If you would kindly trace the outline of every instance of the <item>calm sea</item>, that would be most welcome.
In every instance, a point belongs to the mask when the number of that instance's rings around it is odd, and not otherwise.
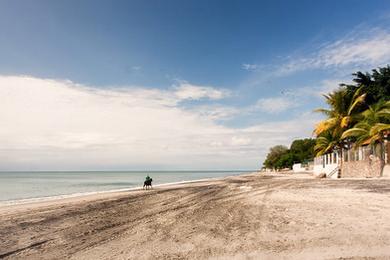
[[[0,172],[0,204],[18,203],[18,202],[34,200],[40,198],[44,198],[62,196],[74,196],[91,193],[126,189],[135,188],[143,185],[144,178],[148,173],[153,179],[153,185],[178,182],[237,175],[248,171],[150,171],[146,172],[140,171],[122,171],[118,172],[106,171],[61,172],[57,171],[55,172]]]

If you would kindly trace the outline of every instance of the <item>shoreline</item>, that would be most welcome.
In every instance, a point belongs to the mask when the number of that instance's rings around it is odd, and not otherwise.
[[[30,198],[12,200],[8,200],[0,201],[0,213],[3,208],[16,206],[23,205],[30,205],[43,203],[44,204],[51,202],[58,202],[70,200],[75,199],[86,199],[96,197],[100,195],[119,195],[125,193],[144,190],[142,186],[137,186],[135,187],[118,189],[97,191],[83,192],[59,195]],[[254,171],[252,172],[243,172],[238,174],[219,177],[204,178],[200,179],[181,181],[174,182],[164,183],[153,185],[153,188],[174,186],[176,185],[187,184],[191,183],[212,181],[229,177],[251,175],[259,172]]]
[[[7,200],[0,201],[0,211],[6,207],[11,207],[21,205],[26,205],[43,203],[52,202],[58,202],[70,200],[75,199],[87,199],[90,197],[95,197],[101,195],[119,195],[125,193],[139,191],[143,190],[143,186],[137,186],[135,187],[97,191],[81,192],[49,196],[28,198]],[[221,177],[214,177],[190,180],[186,180],[173,182],[164,183],[153,185],[153,187],[166,187],[184,184],[188,184],[192,183],[219,180],[231,177],[240,176],[252,175],[257,174],[265,176],[284,177],[290,176],[294,176],[297,178],[302,178],[298,176],[303,176],[303,178],[309,177],[316,178],[310,174],[312,173],[306,172],[299,173],[287,172],[282,173],[276,172],[266,172],[254,171],[252,172],[244,172],[237,174],[233,175],[229,175]],[[326,178],[326,180],[333,181],[359,181],[363,180],[368,181],[373,181],[381,179],[390,179],[390,178],[382,178],[375,177],[371,178],[344,178],[338,179]]]
[[[0,207],[0,258],[11,259],[151,259],[258,259],[262,258],[317,259],[361,259],[372,258],[387,259],[390,255],[390,225],[388,221],[390,193],[390,180],[376,179],[368,181],[362,180],[345,180],[317,179],[305,174],[261,174],[254,172],[233,176],[160,185],[151,191],[137,190],[105,193],[41,202]]]

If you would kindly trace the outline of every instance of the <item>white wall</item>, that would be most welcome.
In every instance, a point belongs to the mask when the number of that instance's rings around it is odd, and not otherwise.
[[[388,164],[386,164],[383,169],[382,176],[385,177],[390,178],[390,165]]]
[[[337,168],[339,164],[339,160],[338,155],[337,153],[330,153],[322,156],[316,157],[314,161],[314,168],[313,173],[316,175],[320,175],[318,174],[324,173],[327,175]],[[337,178],[337,172],[330,177],[333,178]]]
[[[301,163],[297,163],[295,164],[294,164],[292,168],[293,168],[293,172],[296,173],[301,172],[305,172],[306,170],[306,168],[301,166],[303,165]]]

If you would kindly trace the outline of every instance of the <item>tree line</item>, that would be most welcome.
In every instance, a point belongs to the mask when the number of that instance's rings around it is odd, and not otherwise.
[[[272,169],[276,169],[291,168],[293,164],[299,162],[306,163],[314,158],[314,148],[316,143],[315,139],[308,138],[302,139],[295,140],[291,143],[290,148],[282,145],[277,145],[271,148],[263,164],[267,168]]]

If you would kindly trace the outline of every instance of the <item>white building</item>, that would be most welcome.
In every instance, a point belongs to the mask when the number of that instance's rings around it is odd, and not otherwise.
[[[333,152],[320,156],[314,158],[314,167],[313,172],[316,176],[322,173],[325,173],[327,177],[334,178],[338,178],[338,174],[340,159],[337,152]]]
[[[340,157],[339,153],[335,151],[321,156],[315,157],[314,162],[314,174],[318,175],[324,172],[328,178],[359,177],[364,177],[368,178],[377,177],[383,177],[388,175],[390,171],[390,157],[388,156],[390,149],[390,145],[389,141],[384,143],[378,144],[372,146],[368,145],[359,147],[355,149],[343,149],[342,154],[342,161]]]

